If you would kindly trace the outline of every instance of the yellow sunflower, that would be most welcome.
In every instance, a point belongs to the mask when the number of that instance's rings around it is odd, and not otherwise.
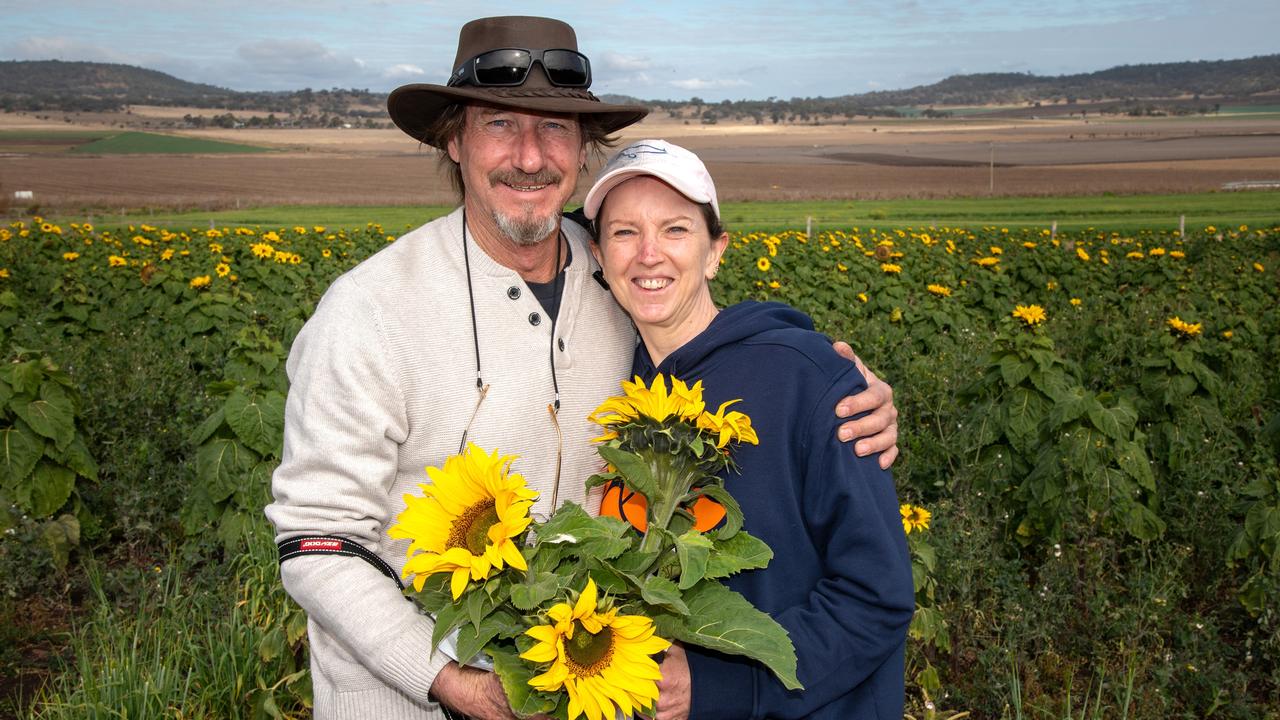
[[[673,416],[681,420],[695,421],[703,412],[705,408],[701,380],[690,386],[677,378],[671,378],[671,389],[668,393],[665,376],[660,373],[655,377],[651,386],[646,386],[642,379],[637,375],[632,382],[622,381],[624,395],[609,397],[589,416],[590,420],[609,430],[596,441],[608,440],[617,436],[610,428],[647,417],[660,422]]]
[[[920,506],[915,506],[908,504],[903,504],[899,507],[905,534],[909,534],[915,530],[928,530],[932,515],[930,511]]]
[[[529,510],[538,493],[528,489],[522,476],[509,470],[515,456],[502,456],[495,450],[492,455],[471,443],[465,453],[448,457],[441,468],[425,468],[433,483],[419,485],[424,497],[405,495],[406,509],[397,516],[397,522],[389,531],[390,537],[413,540],[407,552],[410,557],[403,569],[403,576],[416,575],[413,586],[420,591],[427,576],[441,572],[452,572],[451,587],[453,599],[459,598],[470,580],[484,580],[507,565],[527,571],[527,565],[514,539],[522,534],[531,522]]]
[[[551,663],[550,669],[528,681],[531,686],[542,692],[566,691],[569,697],[568,718],[572,720],[585,714],[589,720],[612,720],[619,710],[628,718],[638,710],[649,711],[659,696],[656,682],[662,678],[658,666],[650,656],[667,649],[670,642],[654,634],[655,628],[650,618],[637,615],[619,615],[617,609],[599,601],[595,582],[589,578],[587,584],[574,604],[558,603],[547,612],[550,624],[536,626],[526,631],[537,643],[519,657],[539,664]]]
[[[724,448],[730,440],[745,442],[752,444],[758,444],[758,437],[751,423],[750,417],[743,413],[736,411],[726,412],[728,407],[741,401],[737,399],[723,403],[719,408],[716,413],[704,412],[697,418],[697,425],[701,428],[717,434],[716,446],[719,450]]]
[[[1012,316],[1023,321],[1028,326],[1033,326],[1041,323],[1045,321],[1047,316],[1042,306],[1034,304],[1026,306],[1017,305],[1012,313]]]

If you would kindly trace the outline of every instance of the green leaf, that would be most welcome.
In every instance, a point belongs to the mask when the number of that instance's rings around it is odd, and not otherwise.
[[[660,616],[661,624],[658,632],[665,637],[674,637],[684,642],[759,661],[771,670],[788,689],[803,689],[796,676],[796,660],[793,645],[785,629],[737,593],[727,588],[717,581],[704,581],[685,593],[684,599],[690,610],[689,615],[683,618]]]
[[[37,518],[43,518],[51,515],[65,504],[74,489],[76,475],[72,470],[48,461],[40,461],[28,478],[18,484],[16,495],[19,506],[24,508],[27,513]]]
[[[651,605],[666,607],[681,615],[688,615],[689,609],[682,598],[682,594],[674,582],[666,578],[656,575],[645,578],[641,588],[641,595],[643,600]]]
[[[27,394],[35,396],[44,377],[38,360],[32,360],[21,363],[16,363],[12,365],[10,384],[15,395]]]
[[[1055,402],[1049,416],[1050,429],[1058,429],[1079,418],[1084,415],[1092,398],[1083,387],[1075,386],[1066,391],[1059,397],[1055,398]]]
[[[1121,469],[1147,490],[1154,492],[1156,488],[1155,477],[1146,453],[1143,447],[1131,441],[1116,442],[1116,459]]]
[[[41,534],[46,546],[50,549],[55,567],[60,571],[65,570],[69,560],[70,551],[79,545],[81,528],[79,520],[72,514],[62,514],[55,520],[51,520],[45,523],[42,529]]]
[[[235,439],[223,438],[215,438],[199,448],[196,459],[196,469],[198,482],[204,483],[211,499],[216,503],[231,496],[246,478],[250,469],[258,462],[258,456]]]
[[[1104,408],[1100,402],[1090,403],[1088,410],[1088,416],[1093,426],[1109,437],[1118,441],[1127,440],[1130,436],[1138,418],[1136,408],[1126,400],[1120,399],[1113,408]]]
[[[235,389],[228,397],[224,405],[226,421],[243,443],[265,457],[280,458],[283,436],[285,398],[278,393],[274,392],[250,396],[240,389]]]
[[[1125,522],[1126,530],[1136,538],[1147,541],[1154,540],[1164,533],[1167,525],[1148,508],[1140,503],[1133,503]]]
[[[686,590],[690,588],[704,577],[708,563],[708,559],[713,546],[711,540],[696,530],[690,530],[676,538],[676,549],[680,564],[681,570],[680,580],[678,586],[680,590]]]
[[[558,594],[561,587],[559,575],[549,572],[542,572],[535,575],[531,573],[522,581],[512,585],[510,597],[513,605],[519,610],[528,611],[535,609]]]
[[[459,627],[466,621],[465,609],[462,603],[450,603],[436,611],[432,639],[432,649],[437,648],[443,639],[448,636],[450,632]]]
[[[225,421],[225,408],[220,406],[209,416],[197,426],[188,437],[188,444],[195,446],[201,445],[206,441],[220,428]]]
[[[1022,360],[1017,354],[1009,353],[1000,358],[1000,373],[1005,383],[1010,387],[1017,387],[1022,380],[1027,378],[1033,368],[1033,363]]]
[[[1015,447],[1024,452],[1029,450],[1034,446],[1038,433],[1039,425],[1044,416],[1045,404],[1043,397],[1036,392],[1022,387],[1014,388],[1007,408],[1008,418],[1006,431]]]
[[[23,422],[18,422],[12,427],[0,429],[0,484],[6,487],[13,488],[31,473],[37,462],[44,455],[45,441],[39,437]]]
[[[543,694],[535,691],[528,681],[543,671],[519,657],[516,649],[505,644],[496,644],[488,648],[495,670],[501,681],[510,706],[517,717],[527,717],[540,714],[552,714],[559,702]]]
[[[616,468],[620,474],[624,477],[627,488],[643,495],[649,502],[652,508],[653,498],[657,490],[656,482],[647,462],[638,455],[607,445],[602,445],[597,448],[598,453],[605,460]]]
[[[47,448],[47,453],[49,457],[74,471],[78,475],[94,481],[98,481],[98,466],[84,442],[83,437],[77,434],[65,448]]]
[[[459,630],[456,648],[459,662],[465,664],[479,654],[490,641],[499,636],[512,636],[523,632],[523,627],[515,616],[506,611],[498,610],[482,618],[478,625],[464,624]]]
[[[725,517],[722,525],[717,531],[717,536],[722,539],[727,540],[731,538],[739,532],[742,526],[744,518],[740,505],[728,490],[719,485],[710,484],[700,488],[699,492],[720,504],[725,509]]]
[[[538,543],[565,545],[566,552],[582,557],[615,558],[628,549],[633,542],[632,537],[625,536],[630,528],[629,524],[618,519],[605,517],[593,518],[575,503],[565,502],[547,522],[536,528]]]
[[[705,577],[709,579],[727,577],[743,570],[766,567],[773,556],[773,552],[765,542],[745,532],[739,532],[727,540],[721,539],[713,541],[714,549],[708,561]]]
[[[1251,539],[1257,544],[1261,544],[1270,539],[1280,536],[1280,506],[1270,507],[1261,501],[1253,504],[1246,515],[1244,526]]]
[[[54,441],[57,447],[64,448],[75,436],[75,418],[72,403],[60,387],[52,383],[45,383],[41,389],[41,398],[24,402],[20,399],[15,399],[11,406],[17,415],[24,421],[38,434]]]

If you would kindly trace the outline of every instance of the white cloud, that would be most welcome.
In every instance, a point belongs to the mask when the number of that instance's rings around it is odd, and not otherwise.
[[[427,72],[422,68],[416,65],[410,64],[398,64],[385,68],[382,73],[384,78],[396,80],[415,79],[426,76]]]
[[[610,71],[625,72],[633,72],[649,70],[653,67],[651,62],[647,57],[626,55],[614,52],[605,52],[601,58],[601,67]]]
[[[276,76],[285,79],[319,79],[329,81],[363,75],[364,63],[353,56],[338,54],[316,41],[303,39],[297,40],[283,39],[279,40],[263,40],[241,45],[236,50],[239,59],[249,64],[252,73],[262,76]]]
[[[719,89],[742,87],[747,87],[751,84],[742,79],[729,79],[707,80],[694,78],[683,80],[677,80],[670,82],[673,86],[684,90],[688,90],[692,91],[696,90]]]
[[[20,60],[44,60],[55,59],[67,61],[83,61],[125,63],[132,62],[129,57],[113,49],[60,36],[27,36],[6,44],[4,48],[4,55],[10,58]]]

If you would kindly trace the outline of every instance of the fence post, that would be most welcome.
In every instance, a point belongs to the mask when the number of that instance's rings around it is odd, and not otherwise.
[[[1180,216],[1179,236],[1182,241],[1186,242],[1185,227],[1185,214]]]
[[[1055,219],[1051,225],[1051,242],[1057,239],[1056,238],[1057,223]]]
[[[812,223],[813,219],[812,216],[807,216],[806,229],[806,237],[811,240],[813,236],[812,231]]]

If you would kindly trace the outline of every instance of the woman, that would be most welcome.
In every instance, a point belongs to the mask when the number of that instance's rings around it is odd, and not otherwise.
[[[585,214],[595,225],[593,249],[613,294],[633,319],[644,344],[637,347],[633,371],[647,381],[658,373],[704,383],[704,398],[709,408],[739,397],[757,432],[760,445],[739,447],[735,454],[742,473],[727,479],[727,487],[742,506],[746,529],[772,546],[775,556],[767,569],[737,574],[726,583],[786,627],[795,646],[803,691],[788,691],[760,664],[698,648],[672,648],[662,666],[658,718],[902,718],[905,637],[914,606],[911,570],[892,480],[873,457],[860,459],[836,437],[831,407],[839,398],[866,386],[862,374],[838,356],[804,314],[782,304],[746,302],[718,310],[708,287],[729,240],[721,224],[714,184],[701,160],[687,150],[661,140],[644,140],[624,148],[606,167],[586,197]]]

